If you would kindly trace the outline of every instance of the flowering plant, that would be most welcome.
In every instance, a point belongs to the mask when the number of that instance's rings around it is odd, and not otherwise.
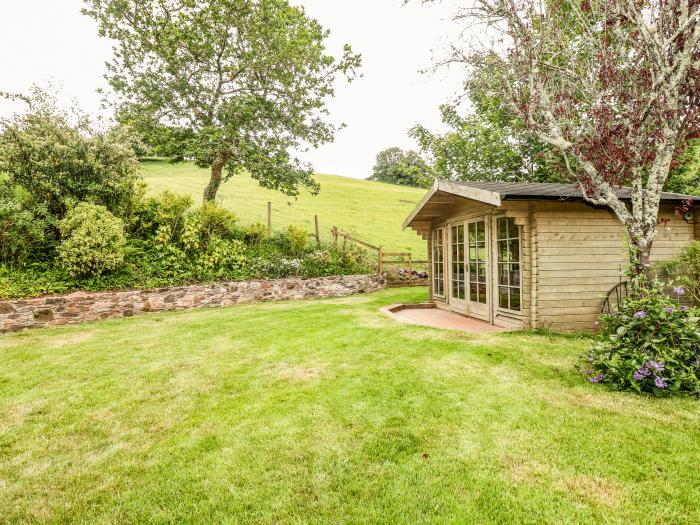
[[[664,396],[676,393],[692,393],[700,395],[700,312],[681,305],[673,298],[666,296],[662,283],[656,282],[648,288],[638,290],[624,302],[618,311],[601,317],[601,337],[586,357],[586,364],[580,367],[591,383],[603,383],[617,390],[632,390],[639,393],[648,392],[658,396]],[[672,291],[678,297],[685,292],[681,286]]]

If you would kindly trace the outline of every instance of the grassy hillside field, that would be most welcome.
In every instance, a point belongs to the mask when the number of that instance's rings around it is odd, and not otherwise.
[[[242,224],[267,223],[267,202],[273,202],[273,230],[281,230],[291,224],[303,227],[312,232],[314,213],[319,216],[322,238],[329,239],[331,226],[336,225],[342,230],[354,233],[362,240],[384,247],[386,251],[411,251],[423,259],[426,251],[426,243],[411,230],[402,231],[401,224],[424,194],[424,190],[329,175],[318,174],[316,178],[321,185],[321,194],[314,196],[305,191],[296,199],[287,197],[278,192],[264,189],[248,176],[237,176],[221,186],[218,197],[221,204],[237,213]],[[156,194],[166,190],[192,195],[196,202],[200,201],[209,176],[209,170],[198,168],[191,163],[172,164],[166,161],[150,160],[143,162],[141,172],[149,185],[151,193]]]

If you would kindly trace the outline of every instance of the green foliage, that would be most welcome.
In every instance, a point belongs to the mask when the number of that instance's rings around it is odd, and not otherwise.
[[[367,274],[372,273],[377,269],[372,267],[366,252],[360,249],[354,249],[345,251],[330,244],[314,251],[296,257],[279,249],[279,243],[271,240],[257,248],[250,258],[250,265],[249,270],[251,277],[283,278],[293,276],[298,276],[307,278],[337,275]]]
[[[98,276],[113,271],[119,267],[124,258],[124,247],[126,243],[123,221],[112,214],[103,206],[86,203],[81,203],[69,211],[59,224],[62,240],[58,249],[60,262],[73,277],[88,276]]]
[[[303,229],[293,225],[290,225],[285,232],[284,236],[288,249],[289,254],[293,256],[301,256],[307,251],[309,244],[309,233]]]
[[[244,237],[246,242],[251,245],[258,245],[264,240],[268,238],[268,230],[267,226],[261,223],[255,223],[245,228],[244,233]]]
[[[23,264],[32,259],[47,255],[51,251],[49,244],[50,238],[47,232],[48,227],[52,224],[51,218],[45,205],[41,204],[35,204],[29,193],[20,186],[11,184],[6,178],[0,177],[0,260],[16,264]]]
[[[346,44],[342,57],[337,58],[328,53],[325,46],[328,33],[300,7],[291,6],[287,0],[208,0],[170,3],[157,0],[87,0],[87,7],[83,12],[97,21],[100,33],[116,42],[115,58],[109,65],[108,79],[118,98],[115,102],[119,118],[142,131],[153,150],[170,154],[176,159],[194,158],[199,166],[213,168],[204,200],[213,200],[222,180],[244,169],[264,187],[279,190],[288,195],[298,195],[300,185],[318,191],[311,168],[301,163],[289,152],[303,143],[314,147],[331,141],[337,127],[325,121],[326,99],[334,95],[334,83],[340,75],[352,80],[361,60]]]
[[[587,363],[582,368],[591,382],[606,384],[616,390],[631,390],[639,393],[650,392],[657,396],[665,396],[675,394],[700,394],[700,312],[679,305],[677,301],[665,295],[663,285],[658,282],[625,300],[620,310],[601,318],[602,331],[600,340],[589,353]]]
[[[467,84],[467,93],[474,112],[463,117],[454,105],[443,105],[440,109],[443,121],[451,130],[444,134],[436,134],[419,125],[411,129],[410,135],[417,140],[423,153],[431,159],[431,168],[436,178],[455,181],[470,181],[477,180],[501,182],[564,182],[566,171],[558,151],[534,137],[519,118],[508,107],[503,98],[492,90],[494,78],[501,76],[498,62],[485,61],[476,65]]]
[[[88,118],[75,109],[72,113],[58,109],[54,100],[44,92],[35,88],[28,98],[29,108],[27,113],[0,120],[0,171],[9,175],[12,183],[20,185],[27,190],[40,205],[45,206],[52,215],[60,219],[72,205],[83,201],[102,205],[118,216],[126,215],[137,178],[138,163],[132,146],[133,136],[123,128],[99,131],[93,127]]]
[[[233,238],[237,233],[235,227],[236,215],[211,203],[207,203],[196,209],[189,211],[192,199],[164,191],[156,208],[155,219],[158,226],[154,240],[159,265],[169,276],[187,275],[195,279],[206,279],[218,276],[229,275],[231,271],[241,270],[246,260],[244,243]]]
[[[393,147],[382,151],[377,155],[373,173],[368,179],[369,180],[401,185],[419,187],[427,187],[432,183],[432,179],[428,165],[415,151],[404,151],[397,147]]]
[[[672,170],[665,188],[667,191],[697,196],[700,196],[700,139],[690,140],[676,168]]]
[[[683,251],[670,261],[662,263],[660,267],[672,280],[682,286],[690,300],[696,305],[700,307],[700,241],[695,241],[687,246]]]

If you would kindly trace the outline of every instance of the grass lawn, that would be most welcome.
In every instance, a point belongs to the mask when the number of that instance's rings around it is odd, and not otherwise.
[[[273,202],[273,229],[281,230],[292,224],[303,227],[310,231],[314,229],[314,214],[318,214],[322,236],[330,241],[330,230],[334,225],[345,231],[356,233],[360,239],[384,247],[386,251],[412,251],[422,259],[426,256],[426,243],[412,230],[402,231],[401,224],[424,195],[426,190],[336,176],[318,174],[315,179],[321,184],[321,192],[316,197],[304,191],[297,200],[285,196],[278,192],[261,188],[256,181],[245,175],[235,176],[220,188],[218,197],[221,204],[237,213],[242,224],[267,223],[267,202]],[[198,168],[191,163],[172,164],[166,161],[145,161],[142,165],[141,172],[154,195],[166,190],[191,195],[197,204],[201,201],[203,191],[209,179],[209,170]]]
[[[194,310],[0,336],[0,522],[165,523],[656,523],[700,523],[700,403],[691,399],[659,400],[611,392],[583,381],[572,367],[588,341],[571,337],[524,334],[469,335],[395,323],[378,312],[380,305],[425,299],[425,289],[403,289],[331,300],[242,306],[224,309]]]

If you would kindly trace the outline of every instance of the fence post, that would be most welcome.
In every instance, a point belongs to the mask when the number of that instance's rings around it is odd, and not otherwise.
[[[267,207],[267,221],[268,233],[268,237],[272,237],[272,203],[268,200]]]
[[[378,252],[378,274],[381,275],[383,270],[383,249],[380,245]]]
[[[320,235],[319,224],[318,215],[314,215],[315,229],[315,234],[317,242],[317,246],[320,247],[321,245]]]
[[[413,263],[412,252],[408,254],[408,275],[409,273],[408,279],[409,283],[409,287],[413,287]]]
[[[338,240],[338,230],[337,226],[333,226],[332,232],[333,238],[334,247],[337,248]]]

